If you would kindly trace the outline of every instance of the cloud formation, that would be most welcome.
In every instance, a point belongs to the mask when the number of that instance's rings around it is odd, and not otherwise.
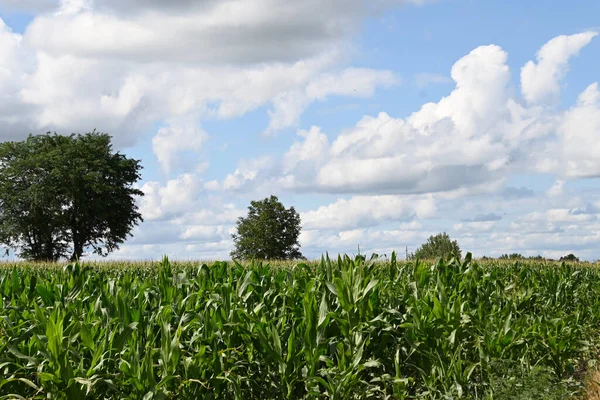
[[[535,105],[523,105],[511,86],[511,73],[507,63],[507,53],[497,45],[480,46],[455,63],[450,72],[456,88],[436,103],[427,103],[406,118],[394,118],[384,111],[375,116],[364,116],[354,127],[342,131],[332,140],[317,127],[298,132],[299,139],[280,160],[272,160],[268,168],[256,168],[246,175],[242,166],[224,180],[231,180],[238,176],[245,176],[246,188],[266,181],[293,191],[356,194],[414,194],[476,189],[514,173],[551,173],[566,177],[596,177],[600,171],[600,159],[595,156],[600,150],[600,96],[597,83],[593,83],[580,95],[576,105],[562,113]],[[566,62],[596,35],[594,31],[550,40],[538,53],[539,68],[553,71],[545,87],[539,82],[535,93],[554,93],[554,86],[564,76],[556,71],[566,70]],[[526,72],[522,77],[523,96],[529,98],[534,92]],[[527,195],[508,187],[506,196]],[[229,185],[228,189],[239,190],[243,187]]]
[[[352,253],[359,244],[363,250],[381,252],[422,243],[430,235],[447,229],[463,247],[483,256],[517,251],[527,255],[557,255],[563,250],[578,250],[578,256],[591,255],[600,232],[598,192],[578,196],[571,182],[600,177],[600,89],[591,81],[572,106],[557,108],[571,59],[584,51],[598,33],[592,31],[556,37],[542,46],[533,59],[520,68],[520,87],[513,82],[516,73],[508,67],[508,50],[492,44],[475,48],[452,65],[449,76],[426,74],[415,75],[417,85],[448,83],[454,85],[449,94],[400,117],[389,109],[367,114],[340,132],[311,125],[301,118],[312,103],[324,103],[338,97],[369,99],[380,89],[402,84],[397,71],[348,65],[354,50],[350,40],[367,16],[406,2],[392,0],[308,1],[256,0],[251,1],[65,0],[0,0],[1,8],[39,11],[23,35],[14,32],[0,20],[0,138],[19,139],[28,133],[55,130],[65,133],[98,129],[113,134],[118,148],[131,145],[153,133],[151,148],[167,180],[152,177],[141,186],[146,195],[138,201],[146,221],[115,257],[139,258],[140,252],[158,257],[166,253],[199,258],[226,257],[231,249],[230,233],[248,201],[277,191],[288,204],[309,195],[327,199],[300,207],[304,228],[301,239],[305,253],[313,256],[327,250]],[[211,138],[210,122],[238,118],[258,109],[269,118],[260,131],[271,136],[289,128],[298,128],[292,144],[279,154],[266,154],[240,160],[230,173],[208,179],[202,174],[211,161],[197,158]],[[509,179],[519,174],[551,176],[551,186],[533,189]],[[184,152],[192,161],[182,161]]]

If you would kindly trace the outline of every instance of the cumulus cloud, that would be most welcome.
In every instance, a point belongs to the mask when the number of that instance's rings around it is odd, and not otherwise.
[[[279,163],[275,160],[270,168],[252,171],[246,179],[256,185],[266,182],[289,190],[333,193],[410,194],[445,192],[462,195],[488,188],[498,190],[506,176],[513,173],[551,173],[567,177],[596,176],[600,170],[600,162],[597,158],[600,128],[598,84],[591,84],[579,97],[577,104],[562,114],[537,106],[523,106],[510,87],[510,71],[507,65],[507,53],[497,45],[479,46],[455,63],[450,72],[456,88],[436,103],[427,103],[406,118],[395,118],[384,112],[374,116],[364,116],[354,127],[342,131],[332,141],[316,126],[308,132],[299,130],[300,141],[295,142]],[[575,43],[578,50],[591,40],[592,34],[581,34],[552,40],[542,47],[540,61],[544,69],[549,59],[567,61],[575,45],[566,46],[571,51],[562,58],[549,56],[558,43]],[[528,189],[506,188],[504,194],[508,197],[530,196]],[[243,175],[243,168],[238,168],[236,175]],[[281,164],[281,168],[272,167]]]
[[[165,172],[169,172],[173,167],[176,160],[175,155],[183,151],[199,151],[208,139],[208,134],[201,129],[198,122],[192,121],[170,121],[167,125],[160,128],[152,140],[153,150],[161,166]]]
[[[471,186],[497,179],[496,171],[508,161],[505,146],[497,140],[501,132],[497,132],[497,121],[503,116],[508,95],[509,70],[505,63],[507,54],[497,46],[484,46],[476,49],[456,63],[452,70],[452,76],[456,84],[455,90],[439,102],[427,104],[406,119],[396,119],[383,112],[375,117],[365,116],[354,128],[344,131],[329,145],[325,143],[325,136],[313,130],[311,134],[299,133],[307,141],[319,140],[321,149],[329,148],[329,157],[323,157],[322,152],[317,153],[314,159],[302,159],[300,175],[291,171],[287,162],[286,175],[279,178],[282,185],[299,190],[309,189],[335,193],[422,193],[457,189],[464,186]],[[288,158],[303,145],[296,143],[284,157]]]
[[[147,62],[159,60],[167,62],[218,63],[237,63],[292,62],[307,58],[343,44],[347,37],[358,29],[365,14],[373,14],[398,2],[383,0],[372,1],[356,0],[335,0],[324,2],[316,0],[293,2],[280,0],[224,1],[171,1],[167,2],[149,1],[135,2],[131,1],[99,0],[89,7],[83,6],[84,0],[67,0],[61,6],[71,11],[38,16],[27,29],[26,38],[33,47],[57,55],[67,54],[85,57],[123,59]]]
[[[596,177],[600,176],[600,141],[600,92],[597,82],[588,86],[586,90],[580,94],[576,105],[567,111],[558,128],[557,153],[562,156],[562,163],[558,166],[559,172],[568,177]]]
[[[340,199],[333,203],[302,214],[301,218],[306,229],[330,229],[345,230],[375,226],[383,222],[409,220],[415,217],[421,219],[433,217],[437,211],[435,203],[431,196],[355,196],[348,200]]]
[[[272,100],[272,108],[269,112],[270,120],[269,125],[264,133],[270,135],[284,128],[296,125],[304,109],[313,101],[323,101],[329,96],[369,97],[373,95],[376,87],[387,87],[397,84],[398,80],[391,71],[381,71],[364,68],[348,68],[338,73],[323,73],[311,81],[304,90],[298,90],[281,93]]]
[[[117,147],[133,145],[143,133],[158,123],[173,124],[177,121],[185,121],[186,128],[164,126],[157,134],[157,142],[168,136],[186,137],[191,140],[191,150],[200,149],[207,138],[198,123],[204,119],[226,119],[238,117],[261,107],[271,106],[268,133],[275,133],[279,130],[296,124],[307,105],[323,96],[348,94],[338,86],[351,78],[359,81],[357,92],[349,95],[365,96],[371,94],[377,87],[393,84],[395,77],[388,71],[349,68],[338,70],[340,60],[338,53],[316,54],[312,57],[289,63],[263,63],[255,65],[238,66],[227,64],[217,66],[174,64],[165,63],[162,58],[146,64],[122,59],[106,59],[95,57],[83,57],[69,53],[54,53],[31,48],[20,34],[13,33],[4,23],[0,21],[1,54],[3,58],[3,67],[0,73],[0,88],[3,94],[0,98],[0,117],[4,123],[0,128],[0,137],[22,137],[29,133],[49,131],[68,132],[86,132],[95,129],[112,134]],[[181,149],[172,142],[169,150],[156,152],[164,169],[169,170],[170,159]],[[325,91],[309,95],[308,88],[322,80],[333,81]],[[197,137],[192,139],[192,131],[196,131]],[[46,18],[60,18],[49,14]]]
[[[307,254],[316,255],[325,250],[352,251],[356,248],[381,252],[407,245],[413,249],[430,235],[451,226],[461,245],[475,251],[532,252],[537,247],[548,255],[560,249],[580,249],[583,255],[598,238],[600,197],[571,198],[564,190],[552,189],[540,197],[529,188],[506,186],[508,176],[521,173],[549,173],[558,181],[599,176],[600,97],[597,83],[590,84],[573,106],[564,111],[553,109],[570,61],[596,34],[589,32],[552,39],[540,49],[535,60],[521,68],[521,96],[512,89],[506,51],[495,45],[478,47],[455,63],[450,72],[453,90],[437,102],[427,103],[411,114],[400,118],[384,111],[360,118],[356,124],[340,132],[325,132],[317,126],[298,130],[294,143],[280,155],[243,160],[223,179],[206,182],[199,177],[206,163],[199,164],[194,173],[185,173],[164,182],[146,181],[139,204],[146,221],[135,233],[135,238],[114,257],[187,253],[191,257],[226,257],[231,247],[230,233],[248,198],[230,196],[290,190],[298,197],[306,193],[329,193],[341,197],[301,213],[305,227],[301,240]],[[324,101],[334,96],[369,97],[379,88],[397,85],[401,80],[391,71],[344,66],[348,34],[356,30],[366,12],[374,13],[397,2],[393,0],[332,2],[261,0],[244,2],[95,0],[27,1],[26,8],[52,10],[36,17],[22,37],[0,22],[0,136],[4,139],[22,137],[25,133],[52,130],[63,132],[99,130],[113,134],[118,148],[135,143],[144,131],[156,129],[152,148],[164,172],[171,173],[180,166],[180,152],[202,152],[208,137],[203,120],[235,118],[262,107],[268,108],[267,134],[301,125],[301,116],[311,103]],[[489,200],[467,214],[465,197]],[[442,76],[418,75],[421,84],[443,82]],[[522,217],[505,216],[514,204],[519,204]],[[15,1],[0,0],[2,7]]]
[[[345,230],[335,233],[330,231],[308,230],[302,232],[300,236],[300,242],[303,251],[307,254],[312,254],[319,255],[328,252],[330,256],[335,256],[338,254],[356,254],[359,246],[361,253],[365,254],[374,253],[391,255],[391,251],[403,251],[406,245],[411,249],[426,241],[429,233],[425,230],[414,229],[412,226],[400,226],[399,229],[359,229]],[[399,259],[404,255],[400,254]]]
[[[145,195],[141,198],[139,207],[144,219],[151,221],[156,220],[165,220],[177,217],[189,211],[191,206],[197,203],[198,196],[202,189],[201,182],[199,178],[193,174],[183,174],[175,179],[169,181],[164,185],[155,181],[146,182],[140,189]]]
[[[552,103],[557,101],[560,93],[560,84],[565,75],[568,70],[568,62],[570,58],[578,54],[582,48],[588,44],[599,33],[590,31],[572,35],[562,35],[554,38],[544,45],[537,53],[537,63],[530,61],[525,64],[521,71],[521,82],[522,92],[524,97],[528,103]]]

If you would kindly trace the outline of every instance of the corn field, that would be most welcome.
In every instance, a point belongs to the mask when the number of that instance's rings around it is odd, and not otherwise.
[[[431,399],[568,398],[580,394],[585,374],[594,367],[600,341],[600,269],[591,265],[527,262],[521,263],[475,262],[468,255],[465,260],[397,262],[394,255],[384,262],[362,256],[329,258],[313,263],[284,264],[217,262],[206,264],[160,262],[141,264],[69,264],[65,266],[16,264],[0,268],[0,399],[395,399]],[[530,390],[533,397],[521,397]]]

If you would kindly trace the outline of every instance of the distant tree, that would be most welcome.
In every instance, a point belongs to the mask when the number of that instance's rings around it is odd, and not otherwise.
[[[82,257],[89,247],[94,253],[104,256],[118,248],[142,218],[134,198],[144,194],[132,185],[140,179],[141,163],[112,150],[111,136],[95,132],[65,136],[55,134],[31,135],[22,142],[5,142],[0,144],[0,243],[17,251],[19,256],[33,260],[56,260],[65,256],[74,260]]]
[[[499,257],[499,259],[506,260],[522,259],[525,257],[521,254],[517,253],[513,253],[511,254],[504,254]]]
[[[263,259],[267,260],[296,259],[303,258],[298,240],[301,229],[299,213],[292,207],[286,209],[276,196],[272,196],[259,201],[252,201],[246,217],[239,217],[237,224],[237,233],[232,235],[235,247],[230,256],[235,259]]]
[[[414,257],[422,259],[429,258],[449,257],[454,256],[461,258],[461,250],[456,240],[452,241],[447,233],[443,232],[434,236],[433,235],[429,237],[428,241],[415,251]]]
[[[574,255],[574,254],[571,253],[565,256],[560,258],[559,261],[577,262],[579,262],[579,258]]]

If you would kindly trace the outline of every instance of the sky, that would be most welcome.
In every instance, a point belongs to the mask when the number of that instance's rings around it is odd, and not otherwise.
[[[237,218],[245,215],[250,201],[276,195],[286,207],[294,206],[302,219],[301,250],[309,259],[337,253],[371,253],[412,252],[432,234],[446,232],[475,257],[517,253],[557,258],[570,253],[587,260],[600,259],[600,2],[593,0],[485,0],[91,0],[0,0],[0,140],[21,140],[31,133],[83,133],[95,130],[112,135],[115,149],[143,162],[143,179],[137,184],[146,195],[137,201],[144,220],[111,259],[228,259]]]

